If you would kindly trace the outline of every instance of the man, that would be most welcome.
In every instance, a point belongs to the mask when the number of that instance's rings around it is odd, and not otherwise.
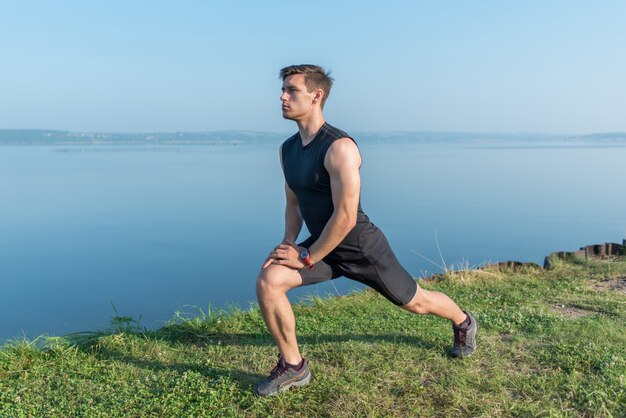
[[[370,222],[360,206],[360,174],[361,156],[355,141],[344,132],[326,123],[323,114],[323,107],[334,81],[322,67],[311,65],[294,65],[281,69],[282,89],[281,101],[283,117],[296,122],[299,131],[280,146],[280,157],[285,179],[286,206],[285,215],[285,231],[282,243],[274,248],[262,266],[256,285],[258,300],[267,327],[277,344],[280,355],[278,363],[268,378],[258,384],[254,391],[261,396],[272,395],[289,388],[309,384],[311,377],[307,361],[301,356],[296,339],[294,315],[286,294],[290,289],[344,276],[372,287],[396,305],[416,314],[432,314],[452,321],[455,342],[450,355],[464,358],[476,350],[477,321],[470,315],[463,311],[448,297],[442,293],[421,289],[414,280],[399,263],[382,232]],[[295,244],[304,220],[311,236],[303,242]]]

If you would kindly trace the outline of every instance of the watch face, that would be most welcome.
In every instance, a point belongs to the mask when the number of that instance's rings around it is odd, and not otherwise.
[[[301,259],[305,259],[307,258],[309,253],[308,254],[308,250],[304,249],[306,250],[302,250],[301,254],[300,252],[300,257]]]

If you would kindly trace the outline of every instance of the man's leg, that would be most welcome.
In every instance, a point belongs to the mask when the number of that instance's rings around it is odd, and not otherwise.
[[[402,306],[405,310],[418,314],[432,314],[450,320],[455,325],[459,325],[465,321],[467,316],[458,306],[453,300],[446,295],[440,292],[423,289],[418,286],[415,294],[409,303]]]
[[[453,326],[454,338],[454,343],[451,353],[452,357],[464,357],[472,354],[476,349],[476,337],[478,326],[477,321],[469,314],[461,310],[455,302],[446,295],[440,292],[421,289],[413,278],[401,265],[390,247],[388,242],[381,231],[376,229],[364,236],[358,244],[367,249],[364,259],[359,263],[340,263],[338,266],[346,277],[355,279],[375,289],[392,302],[408,311],[419,314],[432,314],[450,320]]]
[[[295,319],[291,305],[286,295],[287,291],[302,285],[302,279],[298,271],[284,266],[276,265],[271,265],[265,269],[262,269],[257,279],[256,288],[257,295],[263,317],[269,332],[273,336],[282,358],[289,364],[296,365],[302,361],[297,342],[295,328]]]
[[[435,291],[429,291],[418,287],[415,294],[409,303],[402,306],[405,309],[411,312],[419,314],[432,314],[450,320],[453,326],[454,340],[454,344],[449,354],[453,357],[466,357],[472,355],[476,350],[476,337],[478,329],[478,324],[475,318],[471,315],[461,310],[455,302],[445,294]]]
[[[302,386],[310,383],[311,375],[307,360],[301,357],[296,338],[296,326],[295,319],[291,305],[286,295],[289,290],[302,285],[306,285],[328,280],[334,277],[332,267],[323,261],[319,261],[313,270],[306,269],[299,271],[280,265],[271,265],[261,270],[257,279],[256,290],[262,314],[267,327],[275,341],[280,353],[280,358],[277,365],[271,372],[269,377],[260,382],[255,388],[255,394],[262,396],[274,395],[295,386]]]

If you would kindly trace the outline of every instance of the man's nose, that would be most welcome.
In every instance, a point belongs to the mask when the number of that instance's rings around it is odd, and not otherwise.
[[[287,100],[287,96],[286,92],[282,92],[282,94],[280,96],[280,100],[283,101]]]

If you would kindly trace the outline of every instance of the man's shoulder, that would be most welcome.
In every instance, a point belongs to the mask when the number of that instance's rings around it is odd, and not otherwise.
[[[284,146],[285,144],[297,142],[296,141],[299,136],[299,134],[297,131],[296,133],[284,140],[281,146]]]
[[[358,146],[354,140],[354,139],[348,136],[345,136],[338,138],[331,143],[328,149],[327,156],[333,154],[342,156],[346,156],[350,154],[356,154],[360,155],[360,152]]]
[[[329,151],[334,152],[358,152],[358,145],[355,139],[350,135],[344,131],[331,125],[327,124],[327,128],[326,139],[329,145]]]
[[[352,167],[359,168],[361,164],[361,155],[358,146],[354,140],[354,139],[348,136],[343,136],[333,141],[329,147],[324,160],[324,165],[329,172],[337,170],[341,168]]]
[[[281,143],[280,148],[283,151],[288,148],[295,144],[299,137],[299,133],[295,133],[295,134],[289,137]]]
[[[353,140],[352,136],[347,133],[343,130],[336,127],[327,123],[326,125],[327,129],[327,136],[333,140],[339,139],[342,138],[349,138]]]

